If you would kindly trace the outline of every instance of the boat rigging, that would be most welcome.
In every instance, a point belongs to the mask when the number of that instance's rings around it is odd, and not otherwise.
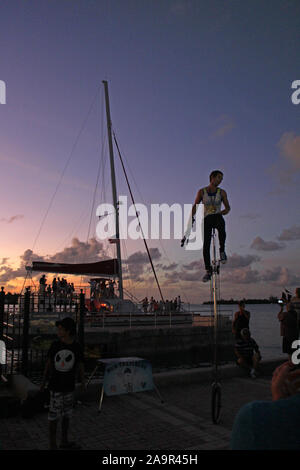
[[[118,285],[119,295],[118,300],[113,308],[117,311],[121,311],[123,302],[128,310],[128,300],[124,301],[124,291],[122,269],[122,262],[120,240],[119,215],[119,205],[117,193],[115,169],[111,114],[108,87],[108,82],[103,80],[105,100],[107,130],[109,150],[111,180],[112,188],[113,204],[115,212],[115,238],[108,240],[116,245],[116,259],[100,261],[96,263],[73,264],[40,262],[33,261],[31,266],[26,266],[27,274],[33,271],[38,271],[46,273],[65,274],[88,276],[93,276],[92,281],[99,284],[107,279],[114,279],[118,278]],[[130,185],[115,134],[114,135],[114,141],[117,148],[122,167],[134,207],[143,238],[147,253],[155,279],[162,301],[164,302],[163,296],[156,272],[153,264],[148,246],[143,233]],[[94,298],[89,307],[100,309],[103,303],[103,299],[96,302]],[[43,225],[52,203],[58,188],[57,187],[55,193],[52,198],[51,203],[43,220]],[[132,309],[136,310],[132,304]],[[39,235],[42,227],[39,229]],[[63,172],[65,173],[66,165]],[[24,285],[26,281],[27,277],[25,278]]]

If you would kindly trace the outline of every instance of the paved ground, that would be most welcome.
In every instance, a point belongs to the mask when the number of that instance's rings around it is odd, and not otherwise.
[[[222,413],[220,425],[212,425],[210,413],[210,397],[211,387],[209,383],[197,383],[160,386],[159,390],[165,401],[163,405],[154,391],[127,395],[108,397],[104,396],[102,411],[98,415],[97,410],[96,393],[93,399],[76,406],[74,413],[70,437],[78,442],[83,450],[204,450],[229,449],[230,435],[235,415],[243,404],[256,399],[271,399],[270,388],[270,376],[264,375],[254,380],[247,377],[234,377],[222,380]],[[30,419],[24,419],[17,417],[0,420],[0,440],[3,450],[48,450],[48,431],[47,412],[36,415]]]

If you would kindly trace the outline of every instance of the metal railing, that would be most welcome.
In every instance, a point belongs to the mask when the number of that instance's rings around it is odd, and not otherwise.
[[[92,313],[87,312],[84,293],[77,294],[68,299],[32,293],[28,287],[26,292],[15,301],[11,302],[11,297],[6,296],[3,288],[0,289],[0,340],[4,340],[6,347],[6,363],[0,369],[0,373],[5,375],[20,373],[26,376],[30,376],[43,367],[48,347],[46,338],[51,342],[51,337],[56,333],[55,322],[65,316],[71,316],[77,324],[78,338],[83,347],[85,334],[93,331],[109,329],[119,329],[148,328],[209,327],[213,326],[213,316],[209,305],[200,310],[178,312],[174,311],[109,313],[104,311]],[[227,332],[231,328],[232,318],[232,310],[220,308],[220,328]]]
[[[4,364],[0,367],[0,373],[4,375],[20,373],[26,376],[35,368],[39,356],[44,360],[45,351],[39,351],[33,341],[34,335],[39,333],[35,327],[35,319],[46,317],[51,314],[54,321],[62,316],[72,316],[77,323],[78,333],[78,340],[84,347],[84,325],[85,303],[85,297],[83,291],[69,302],[58,302],[54,298],[54,302],[50,305],[54,308],[50,309],[46,297],[33,293],[27,288],[25,294],[18,296],[18,302],[10,303],[8,299],[7,301],[3,286],[0,293],[0,339],[5,343],[6,349],[6,359]],[[52,331],[46,331],[48,335]]]
[[[213,326],[213,314],[209,311],[171,312],[150,312],[144,313],[128,312],[120,314],[106,313],[91,313],[85,316],[85,322],[86,326],[91,328],[100,327],[103,329],[108,328],[129,328],[148,327],[155,328],[164,326],[165,327],[192,326],[196,327],[199,326]],[[220,312],[219,318],[220,328],[231,329],[233,311],[227,309]]]

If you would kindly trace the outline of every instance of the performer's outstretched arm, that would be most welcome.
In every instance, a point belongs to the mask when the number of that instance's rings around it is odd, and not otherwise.
[[[197,193],[195,201],[193,205],[192,210],[188,224],[185,234],[181,241],[181,247],[183,247],[185,243],[188,243],[188,238],[194,222],[195,220],[195,216],[198,206],[202,200],[203,196],[203,193],[201,189]]]

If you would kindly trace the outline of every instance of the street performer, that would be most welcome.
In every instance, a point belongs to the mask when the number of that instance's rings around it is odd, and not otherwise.
[[[226,191],[220,188],[219,187],[223,179],[223,174],[220,170],[216,170],[210,173],[210,184],[198,191],[192,210],[192,220],[194,223],[194,217],[196,213],[198,205],[201,201],[204,205],[204,233],[203,254],[206,273],[203,278],[203,282],[207,282],[211,279],[212,271],[210,252],[212,229],[216,228],[218,231],[220,250],[220,259],[222,264],[226,263],[227,259],[225,248],[225,244],[226,236],[224,215],[228,214],[231,208],[230,207],[227,196]],[[187,240],[185,236],[180,243],[182,247]],[[223,202],[224,209],[220,210]]]

